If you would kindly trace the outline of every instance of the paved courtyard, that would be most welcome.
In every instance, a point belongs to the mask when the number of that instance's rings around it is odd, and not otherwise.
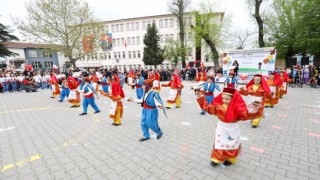
[[[86,116],[79,116],[83,108],[73,109],[68,102],[59,103],[56,99],[49,98],[51,92],[47,90],[34,93],[12,93],[0,94],[0,180],[21,179],[25,180],[38,179],[91,179],[95,180],[104,179],[211,179],[277,179],[281,180],[290,179],[296,179],[300,180],[309,179],[320,180],[320,89],[302,88],[289,88],[289,92],[274,109],[265,109],[266,117],[257,129],[252,129],[249,121],[240,122],[242,145],[242,153],[237,164],[224,168],[219,166],[215,168],[210,166],[210,157],[214,139],[215,126],[217,118],[210,115],[201,116],[190,83],[185,83],[182,98],[182,108],[167,110],[168,119],[160,112],[159,125],[165,133],[160,140],[155,140],[155,134],[151,140],[143,142],[137,140],[142,137],[140,125],[141,105],[124,101],[124,110],[123,125],[116,127],[111,125],[112,121],[108,116],[110,101],[107,97],[101,97],[95,100],[102,112],[98,114],[92,114],[93,109],[89,107],[90,114]],[[126,98],[135,97],[134,91],[125,86]],[[160,94],[165,101],[169,91],[163,88]]]

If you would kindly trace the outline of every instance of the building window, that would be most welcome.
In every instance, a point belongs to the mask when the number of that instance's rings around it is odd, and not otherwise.
[[[164,27],[167,28],[168,26],[168,19],[165,19],[164,22]]]
[[[139,45],[140,45],[140,37],[136,37],[136,44]]]
[[[29,57],[38,57],[37,52],[36,50],[29,50]]]
[[[159,27],[162,28],[163,26],[163,20],[159,20]]]
[[[136,51],[133,51],[133,57],[135,60],[136,56]]]
[[[108,59],[111,59],[111,53],[108,53]]]
[[[104,31],[107,32],[109,31],[109,26],[107,25],[104,26]]]
[[[141,56],[140,51],[137,51],[137,58],[140,58]]]
[[[139,30],[139,22],[136,22],[135,25],[135,30]]]
[[[65,62],[65,67],[67,68],[71,67],[71,62]]]
[[[152,23],[156,25],[156,20],[153,20]]]
[[[160,35],[160,43],[163,43],[164,41],[164,35]]]
[[[114,52],[114,59],[117,59],[117,54],[118,53]]]
[[[50,52],[44,52],[44,57],[48,58],[51,57],[52,57],[52,53]]]
[[[142,24],[142,29],[145,30],[146,28],[146,21],[143,21]]]
[[[129,31],[130,29],[130,23],[126,23],[126,30]]]
[[[119,32],[119,24],[116,24],[116,32]]]
[[[174,27],[174,19],[170,19],[170,27]]]
[[[124,30],[124,25],[122,24],[120,24],[120,32],[123,32]]]
[[[115,26],[113,25],[112,24],[111,29],[112,33],[116,32],[115,31]]]
[[[135,45],[135,37],[131,37],[131,44],[134,45]]]
[[[121,52],[118,52],[118,57],[120,60],[121,56]]]
[[[31,63],[33,68],[41,68],[41,63],[39,62],[33,62]]]
[[[131,59],[132,58],[131,55],[131,51],[128,51],[128,58]]]
[[[52,68],[53,64],[53,62],[44,62],[46,68]]]
[[[135,30],[135,26],[134,28],[135,23],[133,21],[131,24],[131,29],[129,30],[133,30],[131,31]]]
[[[131,38],[129,37],[127,37],[127,41],[128,45],[131,45]]]
[[[123,51],[122,53],[123,57],[122,55],[123,59],[125,59],[125,52]]]

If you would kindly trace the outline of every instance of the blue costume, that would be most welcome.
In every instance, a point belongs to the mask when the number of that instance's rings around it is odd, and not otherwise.
[[[210,104],[211,104],[214,98],[214,90],[216,89],[220,92],[221,92],[220,88],[218,87],[220,86],[214,83],[210,83],[206,82],[203,85],[203,87],[205,98],[209,105]],[[204,110],[202,110],[201,114],[205,114],[206,111]]]
[[[101,84],[103,92],[108,93],[109,93],[108,89],[109,85],[107,81],[107,78],[105,77],[103,77],[101,81]]]
[[[83,84],[81,85],[80,90],[83,90],[84,94],[83,103],[83,115],[86,114],[87,114],[87,110],[89,103],[95,111],[95,113],[101,112],[100,111],[98,107],[95,102],[94,95],[94,89],[93,87],[90,83],[85,85]]]
[[[65,79],[64,81],[63,81],[61,86],[62,90],[60,94],[60,100],[58,101],[63,102],[64,98],[69,96],[70,90],[66,83]]]
[[[227,77],[227,79],[225,80],[226,84],[225,82],[226,87],[228,84],[232,84],[234,87],[237,83],[237,80],[234,76],[233,78]]]
[[[141,75],[139,79],[135,79],[134,83],[136,88],[136,91],[137,99],[141,99],[143,97],[144,93],[142,87],[143,81],[144,83],[144,79]]]
[[[159,95],[160,94],[155,91],[151,90],[144,95],[142,104],[141,104],[143,108],[142,110],[141,121],[141,126],[143,133],[143,135],[145,139],[149,139],[150,137],[149,132],[149,128],[157,134],[157,136],[161,136],[163,133],[158,124],[158,117],[159,115],[158,110],[156,106],[159,105],[163,106],[163,103]]]

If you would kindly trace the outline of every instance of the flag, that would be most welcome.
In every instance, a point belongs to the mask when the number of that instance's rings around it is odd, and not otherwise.
[[[82,38],[83,48],[85,53],[88,53],[92,51],[93,49],[93,36],[83,36]]]
[[[127,48],[127,44],[125,39],[124,41],[124,45],[126,49]]]

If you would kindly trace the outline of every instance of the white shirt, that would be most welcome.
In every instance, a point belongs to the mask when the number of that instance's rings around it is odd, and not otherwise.
[[[154,95],[154,99],[153,97],[155,103],[157,107],[159,106],[163,106],[162,105],[155,97]],[[154,90],[150,90],[146,93],[145,94],[143,97],[145,101],[146,99],[150,93],[150,92]],[[139,103],[141,104],[143,101],[142,97],[141,99],[134,99],[134,102]]]

